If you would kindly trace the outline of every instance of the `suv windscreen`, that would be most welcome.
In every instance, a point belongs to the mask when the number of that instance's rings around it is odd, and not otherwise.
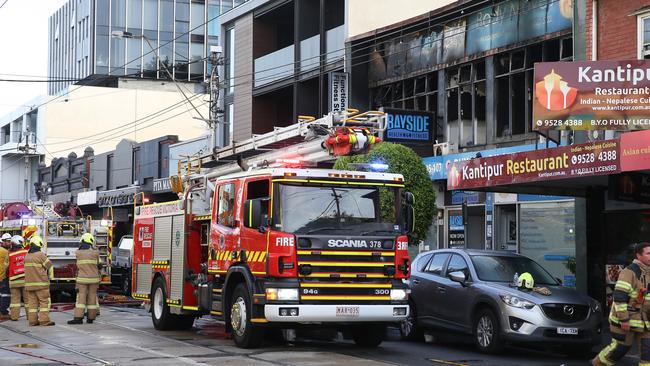
[[[504,256],[472,255],[471,259],[474,265],[478,278],[483,281],[492,282],[512,282],[515,272],[519,275],[526,272],[531,274],[536,285],[558,285],[558,283],[544,268],[532,260],[526,257],[517,256],[517,257]]]
[[[299,234],[325,233],[329,234],[356,233],[363,235],[393,235],[400,232],[400,227],[397,223],[397,189],[371,186],[322,186],[283,184],[278,184],[279,200],[274,201],[274,227],[284,232]]]

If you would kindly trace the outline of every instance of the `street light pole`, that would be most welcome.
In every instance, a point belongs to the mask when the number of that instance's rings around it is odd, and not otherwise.
[[[125,31],[112,31],[111,36],[116,38],[135,39],[144,39],[148,45],[150,49],[154,52],[156,59],[157,69],[158,71],[161,64],[167,75],[171,80],[179,91],[200,117],[201,120],[206,120],[201,113],[188,97],[174,78],[172,74],[165,63],[160,60],[159,52],[159,48],[154,48],[149,39],[144,35],[134,35],[133,33]]]

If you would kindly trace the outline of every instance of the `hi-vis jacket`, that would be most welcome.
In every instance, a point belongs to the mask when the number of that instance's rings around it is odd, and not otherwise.
[[[650,320],[648,316],[650,309],[650,295],[646,287],[650,278],[650,269],[637,260],[634,260],[632,264],[627,267],[620,273],[613,295],[613,302],[609,319],[611,325],[618,326],[623,322],[629,321],[631,331],[639,332],[650,331]]]
[[[9,253],[9,266],[8,275],[10,288],[15,288],[24,287],[25,283],[24,264],[25,255],[29,252],[25,249],[19,249]]]
[[[28,253],[25,257],[24,265],[25,267],[25,290],[30,291],[49,289],[50,282],[48,273],[52,267],[52,264],[44,252],[38,251],[39,252]]]
[[[78,249],[76,252],[76,262],[78,270],[76,281],[77,284],[98,284],[100,281],[100,276],[98,267],[100,258],[98,250],[90,249]]]

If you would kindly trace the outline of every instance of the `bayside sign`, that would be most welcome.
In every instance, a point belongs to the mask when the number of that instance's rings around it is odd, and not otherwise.
[[[434,114],[429,112],[388,108],[383,109],[387,116],[386,123],[386,130],[384,135],[385,141],[403,142],[407,143],[412,142],[429,143],[433,141],[434,123]]]
[[[613,174],[621,171],[620,162],[620,143],[617,139],[584,144],[501,155],[492,157],[480,158],[453,163],[448,170],[447,185],[448,189],[467,189],[490,186],[531,182],[545,180],[552,180],[586,176]]]
[[[533,129],[539,130],[558,129],[587,130],[600,129],[623,130],[650,129],[650,62],[645,60],[625,60],[619,61],[556,62],[546,63],[536,63],[534,69]]]

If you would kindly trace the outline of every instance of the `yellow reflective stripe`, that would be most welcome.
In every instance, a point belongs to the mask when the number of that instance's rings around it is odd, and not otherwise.
[[[49,282],[26,282],[25,285],[26,287],[33,286],[49,286]]]
[[[96,264],[99,262],[96,260],[77,260],[77,264]]]
[[[76,282],[84,284],[91,284],[96,283],[100,281],[100,278],[96,277],[97,278],[83,278],[77,277],[76,280]]]
[[[618,280],[615,285],[615,289],[620,289],[624,291],[630,291],[633,289],[631,284],[627,282],[622,280]]]
[[[24,267],[42,267],[42,265],[41,264],[33,263],[24,263]]]
[[[84,304],[75,304],[75,308],[84,309],[86,308],[86,305]]]
[[[18,279],[23,277],[26,275],[23,273],[21,274],[16,275],[9,277],[9,279],[10,281]]]
[[[87,305],[87,307],[86,305],[87,309],[92,310],[98,309],[100,307],[97,305]]]
[[[37,313],[38,311],[38,309],[34,309],[30,308],[28,310],[29,313]]]
[[[612,366],[615,364],[614,363],[607,359],[606,356],[608,354],[615,348],[617,344],[616,340],[611,340],[613,341],[598,354],[598,357],[601,362],[602,363],[608,366]]]
[[[638,320],[630,319],[629,322],[631,326],[638,327],[642,327],[644,326],[644,322],[642,320]]]
[[[17,280],[10,280],[10,285],[14,285],[23,284],[23,286],[25,282],[24,277],[23,279]]]
[[[20,308],[21,306],[21,304],[10,304],[10,308]]]
[[[261,262],[265,260],[267,253],[268,252],[262,252],[260,255],[260,257],[258,259],[259,262]]]
[[[619,312],[622,311],[626,311],[627,309],[627,304],[623,303],[624,304],[615,304],[615,311]]]

